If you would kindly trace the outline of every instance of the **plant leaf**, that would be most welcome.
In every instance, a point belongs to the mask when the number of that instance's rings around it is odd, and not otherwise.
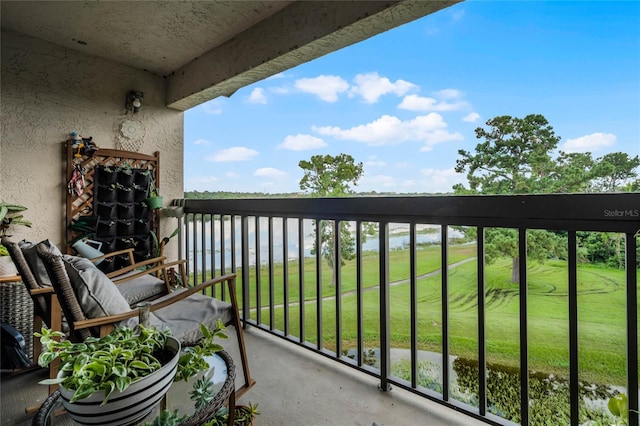
[[[80,384],[80,385],[70,400],[71,403],[75,402],[82,399],[86,398],[95,392],[96,390],[93,383],[88,381]]]
[[[619,417],[625,420],[628,418],[629,411],[627,395],[623,394],[617,394],[610,398],[608,403],[608,407],[610,411],[614,416]]]

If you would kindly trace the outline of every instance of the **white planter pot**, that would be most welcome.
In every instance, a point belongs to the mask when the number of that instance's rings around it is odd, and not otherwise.
[[[10,256],[0,256],[0,277],[13,276],[18,275],[18,272]]]
[[[173,337],[169,337],[165,348],[175,349],[175,356],[165,365],[155,372],[132,383],[124,392],[114,391],[105,405],[100,405],[104,397],[104,391],[99,391],[89,397],[72,403],[69,402],[74,392],[60,386],[63,405],[73,419],[78,423],[85,425],[121,426],[134,424],[146,416],[160,401],[171,385],[177,370],[177,364],[180,354],[180,342]]]

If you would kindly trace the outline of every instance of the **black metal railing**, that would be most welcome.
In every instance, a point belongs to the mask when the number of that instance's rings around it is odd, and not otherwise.
[[[486,269],[485,255],[486,245],[485,233],[489,228],[517,229],[519,285],[517,293],[519,346],[517,368],[519,373],[519,411],[514,418],[522,425],[535,424],[531,419],[530,352],[531,347],[528,286],[531,265],[527,260],[527,239],[531,230],[547,230],[566,236],[568,358],[569,424],[578,425],[582,400],[580,375],[579,268],[577,233],[585,231],[624,235],[625,267],[624,277],[626,316],[624,339],[625,378],[630,411],[629,424],[638,426],[638,318],[637,314],[638,268],[637,234],[640,228],[640,193],[625,194],[574,194],[509,196],[363,197],[325,199],[313,198],[209,200],[184,199],[174,203],[185,208],[180,237],[181,255],[188,259],[189,274],[196,283],[231,270],[240,274],[243,321],[287,340],[379,378],[381,390],[388,390],[392,384],[446,405],[492,424],[508,423],[488,398],[488,349]],[[440,271],[448,271],[453,262],[449,260],[451,233],[459,234],[459,226],[474,230],[477,290],[474,296],[477,348],[474,364],[477,368],[473,400],[460,401],[452,392],[451,323],[452,305],[449,273],[440,273],[440,311],[439,338],[441,378],[437,387],[426,386],[419,377],[420,332],[419,313],[418,228],[425,225],[437,227],[440,250]],[[410,358],[409,379],[397,378],[391,371],[392,339],[390,325],[394,318],[391,306],[390,256],[394,248],[390,246],[390,225],[403,227],[407,234],[409,300],[406,307],[410,312],[408,347]],[[365,299],[372,283],[364,283],[363,245],[372,226],[378,231],[376,251],[379,282],[375,283],[378,294],[377,330],[367,329],[363,318],[375,314],[365,310]],[[342,238],[328,238],[315,228],[333,230],[337,234],[347,222],[354,242],[355,288],[346,292],[343,288]],[[344,316],[355,317],[355,343],[343,346]],[[368,366],[366,351],[373,336],[378,346],[374,357],[378,362],[376,367]],[[355,312],[345,311],[344,301],[355,297]],[[330,297],[323,296],[328,278],[332,279]],[[275,299],[277,285],[282,287],[282,300]],[[323,266],[328,254],[332,265],[328,272]],[[310,272],[305,259],[313,264]],[[323,252],[328,240],[332,246]]]

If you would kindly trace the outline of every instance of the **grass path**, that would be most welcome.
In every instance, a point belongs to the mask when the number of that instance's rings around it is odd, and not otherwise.
[[[421,280],[441,274],[442,270],[438,269],[418,276],[416,280]],[[472,257],[450,264],[448,269],[450,270],[456,267],[475,260],[477,258]],[[410,283],[410,278],[393,281],[388,284],[392,287],[404,284]],[[363,288],[361,292],[365,293],[379,289],[379,285],[374,285]],[[341,296],[349,296],[357,294],[357,290],[349,290],[341,293]],[[326,301],[335,300],[337,296],[323,296],[321,300]],[[317,299],[305,300],[305,304],[312,304],[317,303]],[[289,302],[288,306],[299,306],[299,301]],[[282,308],[284,307],[284,303],[274,305],[274,309]],[[255,312],[257,308],[253,307],[250,312]],[[263,310],[269,307],[262,307]]]

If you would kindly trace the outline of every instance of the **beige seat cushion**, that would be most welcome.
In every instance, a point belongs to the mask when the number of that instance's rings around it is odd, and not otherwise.
[[[150,274],[146,274],[125,282],[116,284],[117,288],[129,304],[133,308],[138,302],[154,300],[166,294],[167,293],[166,286],[164,281]],[[139,271],[134,271],[115,277],[119,279],[139,273]]]
[[[158,328],[171,330],[173,336],[185,345],[194,345],[203,337],[200,331],[200,323],[212,329],[219,319],[225,324],[232,320],[233,313],[231,304],[202,294],[193,294],[188,297],[156,311],[150,313],[150,325]],[[120,326],[135,327],[138,323],[138,318],[136,317],[119,323]],[[170,296],[165,296],[157,300],[159,301]]]

